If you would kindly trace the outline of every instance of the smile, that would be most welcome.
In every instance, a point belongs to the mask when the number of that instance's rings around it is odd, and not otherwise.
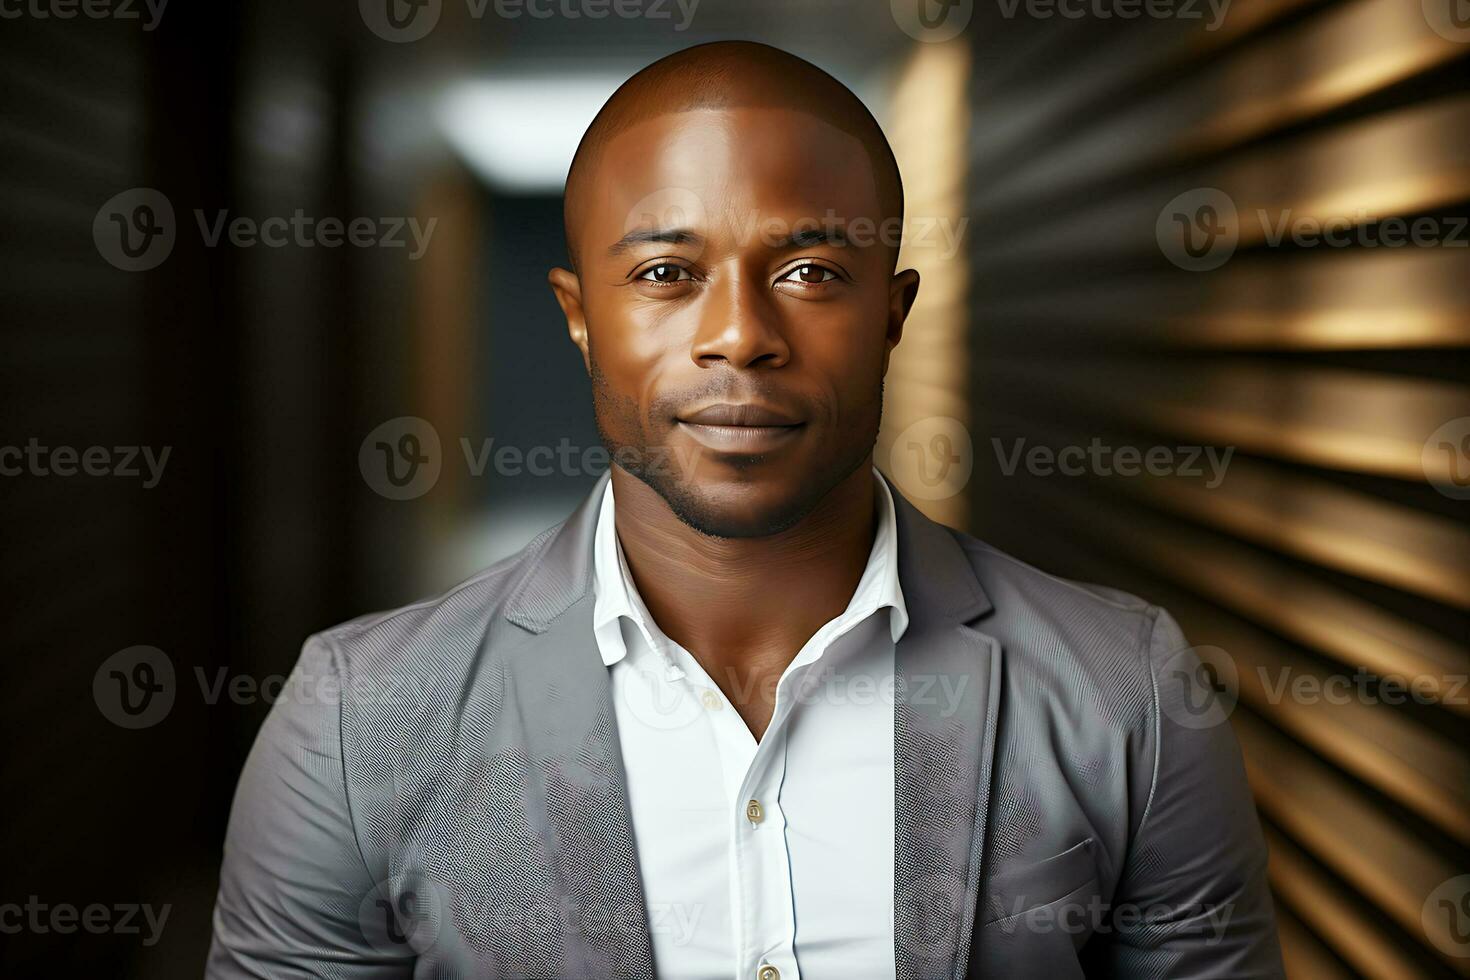
[[[678,417],[677,424],[696,441],[712,450],[737,453],[756,454],[772,451],[794,438],[805,423],[789,413],[768,406],[748,404],[715,404]]]
[[[762,453],[774,450],[795,436],[802,426],[798,425],[778,426],[760,425],[715,425],[686,422],[681,420],[678,425],[698,442],[712,450],[745,453]]]

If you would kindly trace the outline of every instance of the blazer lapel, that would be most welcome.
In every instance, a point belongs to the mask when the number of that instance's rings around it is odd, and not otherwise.
[[[968,965],[984,844],[1000,686],[1001,652],[999,642],[967,625],[992,608],[952,531],[921,516],[894,488],[893,492],[898,522],[900,579],[910,616],[909,627],[895,648],[895,961],[898,980],[964,978]]]
[[[608,672],[598,654],[592,628],[591,552],[596,513],[603,486],[601,480],[586,502],[560,528],[552,530],[533,571],[508,601],[506,617],[527,632],[521,642],[533,648],[519,651],[507,708],[517,712],[528,758],[530,810],[545,817],[541,832],[569,926],[563,970],[567,976],[650,977],[654,975],[649,923],[632,831],[624,766],[617,733]]]

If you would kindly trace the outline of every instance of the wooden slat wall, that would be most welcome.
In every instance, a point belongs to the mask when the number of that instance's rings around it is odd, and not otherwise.
[[[961,425],[968,420],[968,290],[966,257],[958,239],[952,250],[943,229],[951,234],[964,227],[966,156],[969,110],[970,50],[959,40],[943,44],[919,44],[897,75],[883,123],[904,177],[905,230],[897,268],[917,270],[922,285],[885,379],[883,423],[874,460],[929,517],[963,529],[969,522],[968,484],[958,477],[927,488],[920,467],[939,472],[927,448],[932,437],[952,432],[948,418]]]
[[[1174,611],[1193,643],[1225,651],[1221,673],[1272,852],[1271,877],[1292,977],[1470,977],[1470,946],[1457,946],[1445,915],[1424,917],[1431,891],[1470,868],[1470,503],[1438,492],[1429,480],[1448,480],[1450,457],[1422,451],[1435,429],[1470,414],[1470,251],[1459,247],[1307,247],[1268,240],[1254,216],[1349,219],[1364,228],[1389,217],[1431,217],[1448,231],[1470,203],[1470,45],[1436,33],[1418,0],[1235,2],[1217,32],[1188,21],[1069,19],[981,18],[973,38],[968,214],[974,533],[1060,574],[1127,588]],[[1118,476],[1093,465],[1077,476],[1007,465],[1015,446],[1085,447],[1199,447],[1232,452],[1223,474]],[[1169,262],[1155,231],[1161,212],[1175,196],[1199,187],[1223,190],[1242,217],[1236,253],[1215,270],[1189,272]],[[1280,694],[1280,679],[1316,684],[1345,677],[1350,696],[1332,701]],[[1415,684],[1423,697],[1389,704],[1385,679]]]

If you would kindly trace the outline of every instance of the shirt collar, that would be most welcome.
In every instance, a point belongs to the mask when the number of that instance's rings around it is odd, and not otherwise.
[[[612,481],[608,479],[598,513],[594,537],[594,593],[593,630],[603,662],[610,667],[628,654],[620,620],[627,619],[642,633],[650,648],[657,648],[655,636],[660,635],[633,582],[617,535]],[[898,574],[898,531],[893,496],[885,480],[874,467],[873,476],[876,485],[878,520],[875,536],[865,569],[846,610],[838,619],[844,622],[857,622],[886,607],[889,611],[889,633],[896,644],[908,627],[909,618]]]

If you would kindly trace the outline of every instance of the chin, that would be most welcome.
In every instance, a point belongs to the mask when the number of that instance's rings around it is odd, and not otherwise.
[[[727,482],[701,481],[650,483],[684,524],[704,535],[717,538],[757,538],[777,534],[795,525],[816,507],[826,491],[819,489],[815,480],[752,480],[747,470],[738,478]]]

